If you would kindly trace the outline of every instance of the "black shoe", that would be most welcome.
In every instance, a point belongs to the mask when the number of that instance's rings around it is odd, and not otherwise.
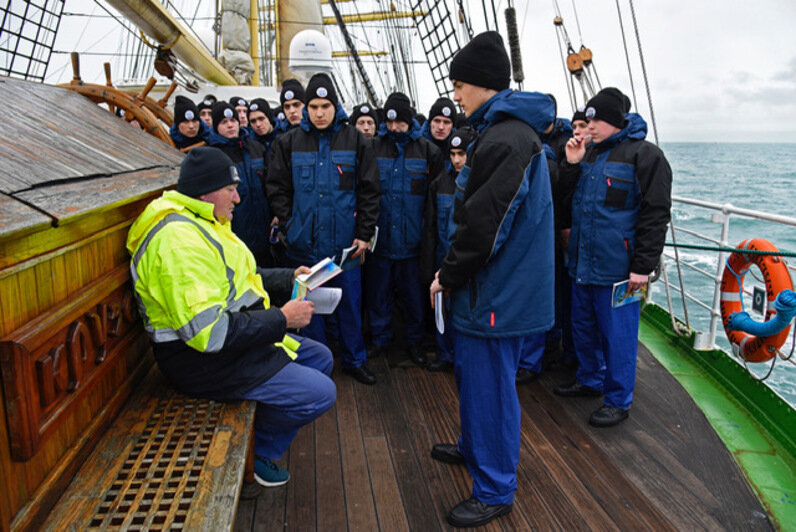
[[[629,409],[621,409],[605,405],[604,405],[592,413],[589,420],[589,424],[596,427],[610,427],[618,424],[628,418],[629,414]]]
[[[572,371],[577,369],[578,365],[578,360],[565,360],[562,358],[560,358],[551,362],[547,369],[551,371]]]
[[[431,457],[439,461],[451,464],[465,464],[465,457],[459,452],[457,444],[449,444],[439,443],[433,445],[431,452]]]
[[[525,384],[530,383],[538,379],[540,375],[539,373],[529,370],[525,368],[519,368],[516,375],[516,384]]]
[[[511,513],[513,504],[503,505],[488,505],[479,501],[473,497],[460,503],[451,510],[447,517],[447,522],[454,527],[474,527],[483,525],[500,516]]]
[[[448,372],[452,371],[454,366],[452,362],[438,359],[436,359],[429,363],[426,369],[433,372]]]
[[[372,359],[380,357],[386,355],[388,351],[388,347],[380,345],[374,344],[372,348],[368,353],[368,359]]]
[[[343,367],[342,370],[343,372],[351,376],[361,383],[368,385],[372,385],[376,383],[376,377],[364,364],[356,368]]]
[[[427,355],[419,344],[413,344],[408,347],[407,353],[412,362],[416,365],[420,367],[425,367],[428,361]]]
[[[565,397],[599,397],[603,395],[603,392],[580,384],[574,381],[573,383],[556,387],[553,391],[557,395]]]

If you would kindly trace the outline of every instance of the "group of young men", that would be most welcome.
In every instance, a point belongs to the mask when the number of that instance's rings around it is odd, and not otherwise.
[[[135,292],[160,367],[178,390],[220,400],[251,399],[257,401],[255,478],[264,485],[282,485],[290,475],[276,464],[299,428],[328,410],[335,401],[330,341],[337,343],[343,371],[366,385],[377,381],[365,364],[368,354],[362,332],[363,306],[367,313],[374,356],[384,352],[392,341],[393,298],[400,299],[408,357],[417,365],[454,372],[460,396],[461,434],[457,442],[434,444],[430,455],[443,462],[466,465],[473,479],[473,495],[452,508],[447,521],[454,526],[478,526],[511,511],[520,451],[520,407],[515,383],[533,380],[541,370],[541,358],[549,338],[563,338],[566,365],[578,365],[575,381],[555,388],[562,397],[604,395],[604,405],[589,418],[594,426],[613,426],[627,417],[633,395],[639,303],[612,308],[612,284],[629,278],[631,289],[643,286],[658,262],[669,217],[671,171],[661,151],[644,140],[647,126],[618,89],[603,89],[570,121],[556,118],[555,100],[550,95],[509,90],[511,66],[499,33],[489,31],[476,36],[453,57],[449,70],[455,99],[467,117],[467,125],[457,124],[454,101],[438,99],[422,127],[407,95],[393,92],[379,111],[364,103],[346,115],[329,75],[316,73],[304,87],[293,79],[282,84],[278,119],[264,100],[194,103],[178,97],[172,137],[181,148],[202,141],[209,146],[191,149],[182,166],[177,187],[149,205],[131,229],[128,241]],[[342,298],[333,316],[316,315],[312,302],[289,298],[295,277],[317,262],[352,247],[364,266],[346,269],[327,284],[342,289]],[[435,360],[429,362],[421,345],[425,309],[441,291],[446,323]]]

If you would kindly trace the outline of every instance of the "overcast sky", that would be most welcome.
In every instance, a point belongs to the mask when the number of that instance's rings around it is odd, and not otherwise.
[[[796,142],[796,29],[796,0],[725,0],[720,2],[703,0],[635,0],[635,8],[661,141],[729,141]],[[559,116],[571,117],[553,20],[553,0],[515,0],[521,34],[526,89],[555,93],[559,103]],[[615,0],[575,0],[584,44],[594,52],[595,65],[603,86],[616,86],[631,95]],[[628,1],[619,0],[623,14],[640,113],[647,119],[649,114]],[[66,50],[75,44],[76,30],[86,23],[86,18],[65,17],[56,49]],[[571,0],[558,0],[571,39],[576,49],[581,45]],[[65,11],[104,13],[90,0],[69,0]],[[106,32],[91,30],[80,38],[77,49],[86,50]],[[100,68],[85,66],[83,78],[92,81],[103,80]],[[420,98],[419,110],[429,107],[434,98],[430,90]],[[49,72],[54,74],[68,58],[55,55]],[[59,79],[50,78],[47,82],[62,82],[71,79],[70,70],[64,69]],[[500,10],[501,31],[505,36],[502,11],[507,5],[505,1],[496,3]],[[92,77],[88,69],[100,71]],[[471,19],[479,21],[475,12]],[[113,22],[105,20],[105,28]],[[82,63],[90,64],[88,56]]]

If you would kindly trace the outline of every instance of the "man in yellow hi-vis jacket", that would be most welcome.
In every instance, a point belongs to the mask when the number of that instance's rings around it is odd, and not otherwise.
[[[132,226],[127,241],[135,294],[159,367],[176,389],[189,395],[219,400],[257,400],[255,423],[255,478],[261,485],[276,486],[288,482],[289,472],[273,463],[283,455],[299,428],[317,418],[334,404],[337,389],[330,378],[333,362],[330,350],[319,342],[289,334],[285,330],[307,326],[313,314],[313,303],[292,299],[279,308],[271,306],[270,294],[275,300],[288,301],[295,275],[307,269],[258,269],[253,255],[231,229],[234,206],[240,201],[236,187],[240,181],[233,161],[218,148],[200,147],[191,151],[182,164],[176,191],[165,191],[161,197],[149,204]]]

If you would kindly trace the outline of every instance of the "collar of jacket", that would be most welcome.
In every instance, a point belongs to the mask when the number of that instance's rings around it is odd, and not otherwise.
[[[421,127],[419,123],[416,119],[413,119],[409,129],[407,132],[396,132],[392,131],[387,128],[386,121],[379,126],[378,136],[387,138],[387,139],[391,140],[397,144],[404,145],[411,141],[419,139],[423,136]]]
[[[548,134],[541,133],[540,136],[541,141],[547,143],[552,140],[563,134],[569,134],[570,137],[573,133],[573,129],[570,120],[563,118],[557,118],[554,126],[550,133]]]
[[[485,129],[494,124],[511,118],[523,121],[535,130],[538,134],[543,132],[555,119],[555,106],[551,98],[543,93],[536,92],[514,91],[510,88],[497,93],[474,112],[468,119],[469,123],[474,126],[480,135]]]
[[[169,190],[164,192],[162,197],[185,208],[196,216],[204,219],[212,223],[218,222],[214,215],[214,204],[191,197],[173,190]]]
[[[228,138],[214,131],[211,131],[210,136],[211,145],[226,145],[232,147],[241,147],[245,141],[250,138],[251,134],[248,128],[240,128],[238,137],[234,138]]]
[[[347,122],[349,117],[339,102],[335,111],[335,117],[331,125],[323,130],[318,130],[310,121],[306,104],[302,111],[302,118],[299,125],[305,132],[313,132],[317,134],[324,133],[335,133]]]
[[[430,120],[426,120],[421,128],[421,132],[422,136],[426,138],[433,143],[445,153],[448,145],[448,141],[453,133],[455,133],[456,129],[454,126],[451,130],[451,132],[446,139],[442,140],[435,139],[431,133],[430,128]]]

